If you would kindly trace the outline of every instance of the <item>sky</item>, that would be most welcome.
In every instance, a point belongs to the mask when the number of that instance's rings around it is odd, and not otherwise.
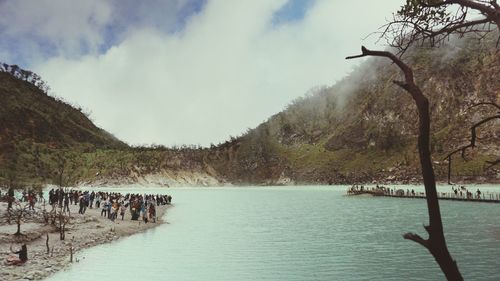
[[[384,48],[383,42],[375,43],[377,36],[366,37],[383,25],[402,4],[404,0],[355,0],[152,0],[146,1],[124,0],[0,0],[0,61],[35,71],[50,85],[52,94],[81,107],[88,113],[96,125],[108,131],[120,139],[134,145],[161,144],[168,146],[187,144],[206,146],[226,141],[231,136],[237,136],[261,123],[282,110],[293,100],[305,94],[312,88],[332,85],[350,72],[358,62],[344,60],[347,55],[359,54],[361,45],[374,48]]]

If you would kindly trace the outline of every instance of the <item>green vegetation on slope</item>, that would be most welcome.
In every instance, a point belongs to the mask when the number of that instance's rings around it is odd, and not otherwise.
[[[273,116],[256,128],[239,137],[210,148],[185,147],[168,149],[164,147],[130,147],[96,126],[79,110],[46,94],[36,86],[8,73],[0,73],[0,185],[16,185],[21,186],[51,183],[67,186],[77,183],[133,183],[148,175],[180,175],[182,171],[203,173],[220,181],[237,184],[340,183],[381,181],[386,182],[404,182],[419,181],[420,175],[416,145],[417,117],[412,98],[391,83],[400,76],[395,66],[372,58],[335,85],[316,89],[304,97],[294,101],[283,111]],[[470,125],[495,112],[487,107],[478,107],[468,111],[468,106],[481,101],[500,101],[500,54],[493,42],[479,43],[463,39],[464,44],[451,49],[414,49],[408,59],[415,71],[417,81],[431,101],[432,127],[431,145],[438,179],[446,180],[447,163],[442,159],[447,153],[468,141]],[[499,181],[499,169],[486,169],[485,161],[495,159],[499,154],[499,122],[480,127],[479,147],[468,152],[465,160],[456,155],[453,162],[453,179]]]
[[[217,157],[213,157],[214,167],[231,181],[254,183],[279,183],[287,179],[301,183],[338,183],[384,181],[400,181],[405,182],[418,181],[420,177],[416,145],[417,115],[412,99],[391,82],[400,76],[397,68],[383,60],[371,59],[334,86],[317,89],[314,93],[293,102],[290,106],[250,132],[219,147]],[[468,141],[471,126],[483,117],[491,115],[495,111],[487,107],[468,109],[472,104],[482,101],[500,101],[500,55],[493,41],[479,42],[465,39],[463,45],[451,48],[413,50],[408,59],[415,72],[417,81],[431,101],[432,129],[432,150],[438,179],[446,180],[447,164],[442,158],[449,152]],[[490,181],[498,181],[499,172],[494,168],[486,170],[485,160],[497,159],[499,152],[499,124],[494,122],[480,128],[480,143],[477,149],[469,152],[466,160],[456,158],[453,162],[453,175],[455,179],[484,179]]]

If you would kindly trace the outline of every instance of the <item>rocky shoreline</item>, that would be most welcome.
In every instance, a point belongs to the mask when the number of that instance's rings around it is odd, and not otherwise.
[[[156,223],[145,223],[141,221],[130,221],[130,214],[127,210],[124,220],[118,219],[113,222],[107,218],[99,216],[101,209],[88,209],[84,215],[78,214],[78,206],[71,205],[71,221],[66,227],[66,240],[60,240],[58,231],[54,225],[45,224],[36,212],[32,218],[21,225],[21,236],[12,235],[16,232],[17,227],[15,223],[7,224],[5,220],[7,203],[0,203],[0,246],[0,257],[1,261],[0,272],[1,280],[41,280],[63,269],[71,264],[70,260],[71,252],[75,253],[81,250],[102,244],[108,243],[130,235],[142,232],[160,225],[164,223],[168,205],[157,207],[157,215],[158,219]],[[28,247],[28,260],[25,264],[18,266],[4,265],[6,258],[12,255],[10,248],[17,250],[24,242]],[[49,251],[47,251],[46,240],[48,236]],[[74,257],[72,262],[79,262]]]
[[[201,186],[205,187],[212,186],[227,186],[232,184],[206,173],[190,171],[180,171],[172,172],[164,171],[162,172],[145,174],[143,175],[136,174],[127,176],[103,177],[98,177],[95,179],[78,182],[80,186],[97,187],[110,187],[124,185],[130,185],[135,184],[145,186],[177,187],[184,187]]]
[[[93,187],[109,187],[127,185],[155,186],[168,187],[187,187],[234,186],[285,186],[308,185],[338,185],[367,184],[399,185],[404,184],[416,185],[422,183],[421,175],[375,176],[361,176],[346,178],[336,178],[333,180],[323,177],[318,177],[314,179],[288,177],[283,174],[277,179],[258,180],[247,182],[233,182],[224,180],[202,173],[182,172],[178,172],[174,175],[167,173],[157,173],[131,177],[107,177],[78,183],[82,186]],[[495,176],[455,176],[451,179],[453,184],[500,184],[500,173]],[[447,184],[447,180],[438,178],[437,184]]]

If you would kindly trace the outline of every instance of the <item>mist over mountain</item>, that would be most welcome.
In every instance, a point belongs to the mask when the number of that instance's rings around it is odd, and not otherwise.
[[[46,94],[48,87],[38,75],[17,66],[2,65],[0,73],[0,145],[0,183],[15,179],[22,185],[37,183],[54,183],[58,177],[56,168],[65,164],[74,169],[66,176],[67,184],[83,184],[152,183],[164,185],[277,184],[316,184],[382,182],[418,182],[420,177],[416,139],[418,123],[416,109],[410,96],[391,82],[401,75],[396,67],[384,60],[370,59],[333,86],[314,88],[303,97],[295,100],[284,110],[270,117],[267,121],[239,136],[209,148],[186,146],[168,148],[161,146],[131,147],[94,125],[81,110]],[[487,107],[468,108],[473,104],[485,101],[500,101],[500,55],[493,40],[478,41],[463,39],[461,44],[434,49],[419,48],[406,53],[406,58],[415,71],[416,81],[431,101],[432,128],[431,147],[438,180],[446,180],[447,164],[443,159],[447,153],[467,142],[470,137],[470,127],[480,119],[495,113],[494,109]],[[477,148],[468,152],[465,159],[454,157],[452,179],[457,180],[499,182],[499,168],[488,168],[485,161],[496,159],[500,153],[499,122],[493,122],[479,128],[479,142]]]
[[[232,182],[265,183],[327,183],[380,182],[417,182],[420,178],[417,148],[418,118],[414,102],[408,94],[392,83],[402,75],[396,67],[384,60],[370,59],[338,83],[330,87],[317,88],[304,97],[293,102],[284,110],[242,136],[217,148],[217,153],[212,159],[214,166]],[[494,40],[486,40],[480,43],[473,39],[464,39],[463,43],[435,49],[418,48],[405,55],[414,70],[417,82],[431,101],[432,134],[431,143],[438,179],[445,180],[448,162],[442,160],[444,155],[470,140],[470,127],[480,119],[495,113],[494,108],[484,107],[467,109],[479,101],[500,101],[500,56]],[[499,171],[494,168],[487,169],[486,160],[497,159],[500,151],[500,128],[497,120],[480,128],[480,146],[468,154],[465,160],[457,156],[453,163],[453,179],[499,180]]]

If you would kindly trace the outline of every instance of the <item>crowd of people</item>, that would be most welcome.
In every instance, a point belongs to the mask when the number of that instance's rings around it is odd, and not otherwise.
[[[453,186],[452,185],[452,190],[455,196],[455,197],[459,198],[474,199],[481,199],[481,195],[482,193],[478,187],[477,191],[474,193],[476,194],[475,197],[473,192],[468,190],[465,186],[460,186],[456,188]]]
[[[375,187],[365,187],[364,185],[360,185],[354,184],[348,189],[347,193],[350,195],[354,195],[358,194],[367,193],[375,195],[401,196],[412,196],[423,195],[423,193],[418,193],[413,189],[407,189],[406,192],[402,189],[390,188],[383,186],[377,184]]]
[[[79,205],[79,214],[85,214],[87,208],[93,209],[94,208],[101,209],[100,215],[114,221],[119,217],[123,220],[128,209],[131,215],[131,220],[137,220],[141,217],[144,222],[152,221],[156,223],[156,207],[162,205],[170,204],[172,200],[172,196],[159,194],[130,194],[132,193],[123,194],[116,192],[69,190],[67,191],[61,188],[49,190],[49,205],[55,205],[62,206],[63,210],[69,210],[69,205]]]
[[[156,222],[156,210],[157,206],[170,204],[172,200],[172,195],[152,194],[134,194],[130,193],[124,194],[118,192],[96,191],[86,191],[79,189],[53,188],[49,190],[47,201],[42,192],[26,191],[16,194],[12,188],[3,193],[0,189],[0,201],[8,202],[8,208],[12,208],[12,203],[16,201],[23,202],[28,202],[29,210],[35,210],[35,205],[39,202],[47,203],[54,208],[62,208],[63,212],[70,212],[70,205],[78,205],[78,214],[85,214],[88,208],[92,209],[95,208],[101,210],[100,215],[114,221],[118,218],[124,220],[128,209],[132,220],[137,220],[141,219],[145,222]]]
[[[358,194],[367,193],[375,195],[381,195],[403,197],[425,197],[425,192],[417,191],[413,189],[406,189],[406,191],[402,189],[390,188],[382,186],[377,185],[374,187],[367,187],[360,185],[355,184],[350,187],[347,191],[347,195],[354,195]],[[438,197],[444,198],[445,197],[449,198],[466,199],[486,199],[483,194],[479,188],[474,192],[470,191],[464,186],[460,186],[458,187],[452,186],[452,193],[442,192],[438,192]],[[498,194],[493,194],[492,199],[498,199]]]
[[[15,197],[15,193],[13,188],[9,188],[6,192],[2,192],[1,188],[0,191],[0,201],[4,201],[8,203],[8,205],[7,209],[13,208],[12,207],[12,203],[16,201],[16,199],[20,202],[28,202],[28,206],[29,210],[33,210],[34,212],[36,202],[43,200],[43,192],[36,193],[36,192],[29,190],[31,191],[22,191],[21,195],[18,199]]]
[[[12,208],[12,202],[27,202],[30,210],[35,211],[35,205],[39,202],[48,203],[53,208],[61,208],[63,212],[70,212],[70,205],[78,205],[78,214],[85,214],[87,208],[94,209],[100,209],[100,215],[114,222],[119,216],[123,221],[128,210],[131,220],[143,220],[145,223],[157,221],[156,212],[157,207],[164,205],[171,204],[172,200],[172,195],[154,194],[124,194],[117,192],[95,191],[86,191],[73,189],[53,188],[49,191],[47,201],[43,192],[24,191],[17,194],[12,188],[4,192],[0,188],[0,201],[8,202],[8,208]],[[19,255],[18,257],[10,256],[3,262],[7,265],[19,265],[27,262],[27,250],[26,245],[23,245],[20,250],[11,252]]]

